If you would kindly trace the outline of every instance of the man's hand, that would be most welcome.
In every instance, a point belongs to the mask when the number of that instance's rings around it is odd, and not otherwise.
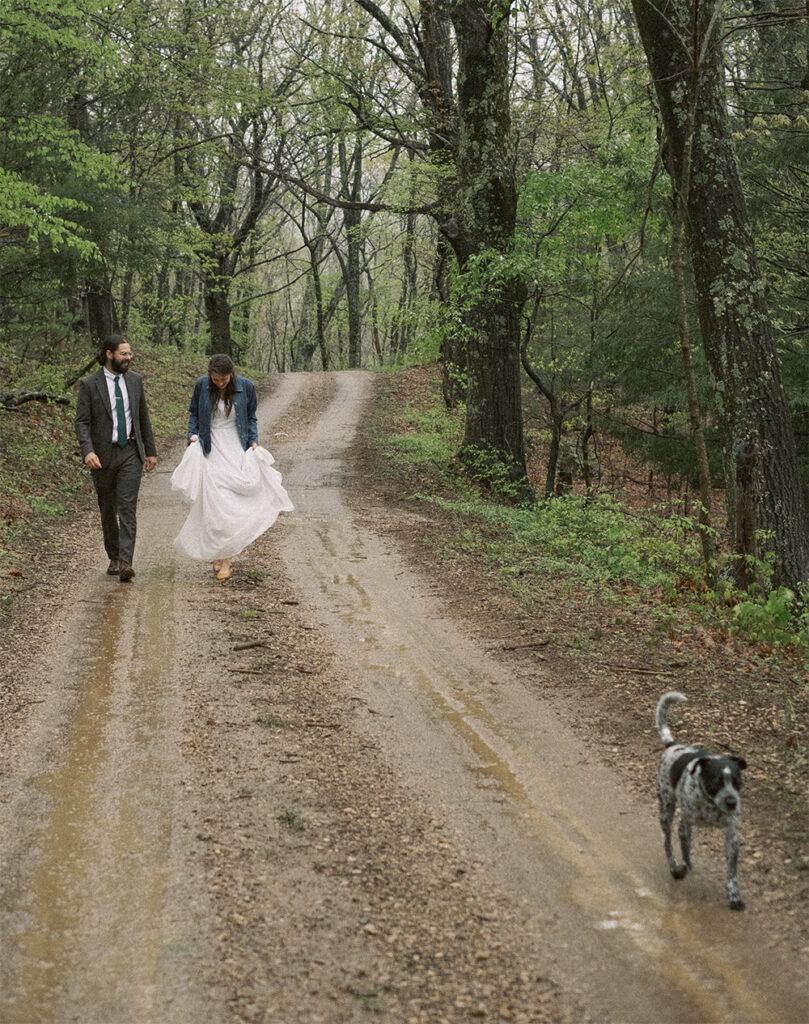
[[[84,458],[85,467],[92,470],[102,469],[101,463],[95,452],[89,452]]]
[[[147,473],[153,470],[157,463],[157,456],[148,456],[145,458],[144,467]]]

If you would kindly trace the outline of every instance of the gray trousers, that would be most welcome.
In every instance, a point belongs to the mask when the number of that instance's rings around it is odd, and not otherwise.
[[[111,460],[108,465],[92,472],[93,481],[96,491],[101,517],[104,545],[108,558],[132,565],[136,534],[136,509],[143,467],[135,441],[131,440],[124,448],[113,445]]]

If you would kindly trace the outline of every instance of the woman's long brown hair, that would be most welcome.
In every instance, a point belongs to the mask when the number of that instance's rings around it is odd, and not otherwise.
[[[210,358],[208,366],[210,399],[212,413],[217,407],[221,396],[224,403],[225,416],[229,416],[233,403],[233,397],[235,393],[235,367],[230,357],[225,354],[216,354]],[[227,385],[221,392],[214,384],[210,376],[213,373],[224,375],[229,373],[230,377]]]

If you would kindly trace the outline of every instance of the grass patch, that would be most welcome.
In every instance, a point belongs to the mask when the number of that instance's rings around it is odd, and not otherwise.
[[[428,410],[413,408],[407,408],[401,411],[398,421],[402,432],[388,437],[389,449],[404,464],[422,465],[431,464],[442,470],[445,464],[450,462],[460,447],[463,435],[463,422],[460,412],[443,414],[440,410]]]
[[[656,606],[664,629],[691,621],[758,645],[762,653],[776,653],[802,665],[809,664],[809,611],[792,592],[782,589],[760,596],[734,593],[728,582],[712,591],[704,570],[695,520],[661,508],[640,510],[604,493],[590,499],[574,494],[539,501],[529,507],[500,503],[494,494],[477,488],[470,474],[454,460],[463,439],[463,410],[446,411],[437,376],[424,369],[421,374],[387,379],[369,428],[369,440],[390,472],[400,481],[400,490],[439,513],[446,526],[434,542],[445,559],[473,556],[493,572],[530,608],[543,580],[549,578],[586,591],[602,602],[622,602],[641,598]],[[719,576],[731,579],[729,564]]]
[[[664,587],[685,573],[692,577],[701,573],[700,552],[689,521],[650,513],[638,514],[607,495],[592,500],[570,495],[524,507],[498,503],[490,494],[479,491],[465,471],[455,471],[455,458],[463,439],[463,410],[445,410],[437,381],[425,381],[424,388],[410,395],[410,403],[402,407],[392,394],[394,382],[388,384],[371,429],[372,443],[392,469],[419,481],[423,488],[412,496],[440,510],[454,522],[447,535],[450,545],[461,551],[484,556],[502,572],[504,579],[515,583],[533,575],[550,574],[593,587],[630,586],[642,589]]]
[[[254,723],[268,728],[285,729],[290,729],[294,728],[294,722],[275,715],[262,715],[253,719]]]
[[[500,505],[479,496],[454,499],[422,495],[424,500],[476,527],[462,530],[461,544],[468,549],[476,548],[495,562],[507,579],[515,580],[533,574],[551,574],[601,589],[606,585],[651,589],[670,585],[683,574],[700,573],[700,554],[695,539],[687,535],[682,523],[670,517],[637,516],[606,495],[590,500],[574,496],[561,497],[526,508]]]
[[[395,393],[396,378],[385,383],[385,393],[369,426],[369,431],[373,443],[393,469],[400,472],[425,471],[437,479],[447,483],[452,481],[453,474],[451,468],[455,456],[462,444],[464,425],[463,410],[448,411],[444,408],[436,382],[428,382],[426,402],[421,394],[413,395],[413,403],[402,405]]]
[[[305,830],[306,826],[305,821],[297,809],[292,808],[285,808],[278,816],[278,821],[283,825],[289,828],[293,831],[300,832]]]
[[[75,442],[72,438],[74,409],[51,403],[30,402],[13,410],[0,410],[0,549],[12,548],[25,534],[35,532],[40,524],[63,513],[69,502],[82,490],[84,484],[75,452]]]

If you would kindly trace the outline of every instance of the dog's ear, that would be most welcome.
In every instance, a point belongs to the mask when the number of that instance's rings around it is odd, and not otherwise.
[[[732,758],[736,763],[740,770],[744,770],[747,768],[747,764],[746,760],[742,757],[734,757]]]

